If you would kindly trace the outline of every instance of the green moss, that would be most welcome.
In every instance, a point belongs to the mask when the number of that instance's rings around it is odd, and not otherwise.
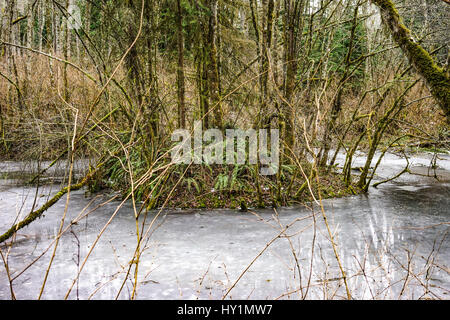
[[[408,58],[410,62],[418,72],[425,80],[433,96],[439,104],[441,108],[444,112],[447,118],[447,122],[450,123],[450,79],[444,70],[438,66],[429,53],[418,43],[414,41],[411,35],[411,31],[404,25],[398,12],[394,4],[391,0],[374,0],[373,2],[380,8],[384,22],[388,25],[394,39]]]
[[[19,230],[30,224],[30,223],[39,218],[52,206],[57,202],[69,191],[69,187],[65,187],[57,193],[40,208],[30,213],[25,219],[14,225],[6,232],[2,235],[0,235],[0,244],[7,240],[11,237]],[[70,191],[75,191],[80,189],[86,185],[91,178],[95,172],[95,171],[87,175],[81,182],[70,187]]]
[[[449,154],[449,151],[445,150],[445,149],[430,147],[418,147],[417,149],[416,147],[416,152],[421,152],[419,153],[427,152],[432,153],[445,154]]]

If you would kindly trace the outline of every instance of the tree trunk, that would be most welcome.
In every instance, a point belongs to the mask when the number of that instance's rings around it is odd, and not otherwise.
[[[301,14],[304,10],[304,1],[294,1],[285,1],[284,16],[283,22],[284,26],[284,69],[283,76],[284,98],[290,103],[294,91],[298,67],[297,57],[298,51],[298,35],[301,31],[303,24]],[[295,140],[294,135],[294,112],[289,104],[283,103],[282,110],[283,114],[282,116],[284,124],[284,141],[288,149],[293,149]]]
[[[373,3],[377,5],[380,9],[383,23],[388,27],[395,41],[400,47],[418,73],[423,77],[429,88],[431,93],[443,111],[447,119],[447,123],[450,124],[450,78],[443,69],[438,66],[431,56],[419,43],[415,42],[409,29],[404,25],[400,16],[395,6],[391,0],[373,0]]]
[[[209,0],[209,8],[210,12],[209,21],[209,27],[206,46],[207,45],[208,50],[207,65],[207,70],[209,83],[210,105],[213,109],[214,119],[214,125],[218,128],[223,128],[223,123],[222,107],[220,99],[219,86],[218,60],[217,43],[217,26],[218,22],[217,18],[218,0]]]
[[[266,114],[267,99],[268,93],[269,59],[269,55],[272,39],[273,11],[274,13],[274,0],[264,0],[261,2],[262,8],[261,29],[262,31],[261,38],[258,31],[258,38],[260,38],[260,46],[259,44],[261,58],[260,56],[260,75],[259,79],[260,83],[260,104],[258,114],[256,121],[256,127],[261,127],[263,122],[262,115]]]
[[[182,21],[182,17],[181,0],[177,0],[177,12],[176,16],[177,32],[178,61],[177,76],[178,105],[178,124],[179,128],[186,128],[186,117],[185,94],[185,86],[184,63],[184,42]]]
[[[69,57],[70,36],[69,27],[69,18],[70,17],[66,16],[63,21],[63,26],[62,24],[63,29],[62,36],[63,37],[62,42],[62,46],[64,58],[67,61]],[[67,69],[67,64],[64,64],[63,69],[64,92],[64,98],[68,103],[69,99],[68,76]],[[69,7],[69,0],[65,0],[65,6],[66,12],[68,11]]]

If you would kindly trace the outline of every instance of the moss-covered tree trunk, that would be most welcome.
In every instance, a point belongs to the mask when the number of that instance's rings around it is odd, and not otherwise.
[[[383,23],[388,27],[395,41],[406,55],[413,66],[417,71],[425,80],[429,88],[431,93],[443,111],[447,119],[447,123],[450,124],[450,79],[444,70],[438,66],[429,53],[418,43],[412,38],[410,30],[404,25],[400,16],[394,4],[391,0],[372,0],[380,9]]]
[[[213,125],[217,128],[223,129],[223,120],[222,107],[220,97],[218,61],[217,41],[218,37],[217,31],[218,31],[218,0],[208,0],[209,17],[208,24],[208,29],[205,41],[206,54],[205,59],[206,64],[205,68],[207,73],[209,92],[209,105],[213,109],[214,120]]]
[[[298,37],[303,27],[303,20],[302,15],[304,8],[304,1],[286,1],[284,4],[283,31],[284,43],[284,57],[283,66],[285,64],[283,76],[283,89],[285,101],[282,105],[282,117],[284,125],[284,130],[283,134],[284,142],[287,148],[287,153],[291,153],[294,147],[295,140],[294,135],[294,120],[293,113],[296,111],[292,109],[290,104],[296,84],[296,79],[298,68],[297,56],[298,54]]]
[[[261,28],[262,32],[261,43],[261,51],[260,78],[261,102],[261,112],[264,113],[266,108],[268,92],[268,82],[269,76],[268,72],[269,66],[269,51],[271,46],[272,40],[273,13],[274,7],[274,0],[262,0],[262,11]]]
[[[177,79],[178,108],[178,124],[179,128],[186,128],[186,117],[185,94],[185,86],[184,63],[184,45],[183,26],[182,13],[181,0],[177,0],[176,24],[177,26],[177,42],[178,56]]]

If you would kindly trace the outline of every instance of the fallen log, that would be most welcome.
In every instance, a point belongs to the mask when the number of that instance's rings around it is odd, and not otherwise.
[[[41,207],[37,210],[30,212],[26,218],[19,222],[13,225],[10,229],[0,236],[0,243],[4,242],[10,238],[19,230],[23,228],[41,216],[46,211],[64,196],[67,192],[71,191],[75,191],[80,189],[86,185],[93,176],[97,173],[100,168],[105,162],[103,162],[85,176],[82,181],[74,185],[64,187],[49,200]]]

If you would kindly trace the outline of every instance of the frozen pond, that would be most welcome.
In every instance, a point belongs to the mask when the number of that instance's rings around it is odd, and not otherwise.
[[[446,155],[439,156],[437,170],[429,169],[432,155],[411,157],[412,172],[419,175],[403,175],[400,179],[370,189],[369,194],[323,201],[324,212],[317,206],[260,210],[246,213],[228,210],[203,211],[193,210],[187,212],[177,211],[152,212],[146,217],[144,232],[148,230],[140,249],[142,253],[138,265],[136,299],[220,299],[226,295],[225,299],[341,299],[347,297],[345,285],[323,217],[325,213],[337,250],[338,258],[347,277],[347,286],[354,299],[450,299],[450,243],[448,234],[450,223],[450,158]],[[136,226],[132,204],[127,202],[114,214],[120,203],[107,194],[88,198],[82,190],[71,193],[65,225],[67,226],[80,214],[88,216],[68,228],[61,238],[42,297],[46,299],[62,299],[67,295],[69,299],[128,299],[133,295],[134,266],[127,275],[137,245]],[[0,247],[3,255],[7,260],[13,291],[17,299],[37,299],[53,252],[52,242],[58,231],[66,201],[65,196],[41,218],[19,232],[14,245]],[[0,180],[0,233],[6,231],[14,222],[18,215],[28,214],[37,193],[36,207],[44,203],[50,194],[59,191],[59,185],[50,185],[36,192],[36,188],[16,186],[11,180]],[[391,177],[403,169],[406,160],[391,154],[383,161],[377,177],[378,181]],[[11,299],[11,288],[3,261],[0,271],[0,299]],[[101,231],[113,215],[113,218],[91,252],[77,280],[76,276]],[[0,171],[13,166],[0,163]],[[356,159],[355,166],[363,163],[363,156]],[[139,223],[144,223],[144,216],[140,216]],[[423,176],[428,174],[440,180]]]

